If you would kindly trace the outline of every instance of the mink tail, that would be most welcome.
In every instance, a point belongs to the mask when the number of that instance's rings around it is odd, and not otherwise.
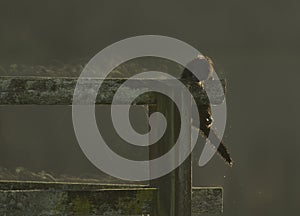
[[[223,141],[219,139],[213,130],[211,128],[210,133],[210,141],[215,147],[219,142],[219,145],[217,149],[217,151],[219,154],[225,161],[229,166],[232,166],[233,164],[233,162],[229,152]]]
[[[223,141],[219,139],[219,138],[216,134],[212,128],[204,127],[202,127],[201,130],[204,134],[204,135],[207,139],[209,136],[209,139],[210,143],[216,147],[218,145],[217,151],[219,154],[225,161],[229,166],[231,166],[233,165],[233,161],[228,150]]]

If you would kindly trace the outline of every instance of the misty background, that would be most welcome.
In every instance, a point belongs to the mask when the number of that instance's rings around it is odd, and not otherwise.
[[[240,1],[236,0],[220,1],[187,1],[179,3],[172,1],[31,1],[10,1],[0,0],[0,64],[3,70],[12,64],[43,65],[55,60],[61,62],[71,62],[83,58],[88,59],[107,46],[127,37],[146,34],[154,34],[170,36],[187,42],[214,60],[216,72],[227,80],[227,104],[228,118],[224,141],[230,150],[235,162],[231,169],[216,155],[211,162],[204,167],[193,166],[193,186],[224,186],[224,216],[255,215],[279,216],[284,214],[294,215],[299,212],[300,177],[299,168],[300,159],[299,130],[300,126],[298,85],[300,81],[299,67],[300,49],[300,2],[295,0],[279,1]],[[29,151],[23,156],[34,169],[39,168],[35,161],[43,160],[44,156],[32,152],[23,146],[30,142],[41,143],[46,146],[74,144],[70,107],[8,107],[0,106],[0,148],[15,147],[20,151]],[[0,160],[1,166],[20,166],[20,157],[2,152]],[[74,147],[73,161],[80,160],[80,150]],[[65,162],[54,159],[53,166],[62,169],[61,164]],[[45,151],[44,155],[55,155],[55,152]],[[71,165],[80,168],[81,163],[75,164]],[[74,172],[69,170],[60,170],[60,172]]]

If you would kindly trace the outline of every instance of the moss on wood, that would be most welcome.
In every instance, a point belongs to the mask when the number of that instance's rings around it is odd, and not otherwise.
[[[4,105],[23,104],[52,105],[68,105],[72,103],[72,100],[77,78],[49,77],[0,77],[0,104]],[[203,105],[209,104],[209,100],[205,92],[208,91],[212,94],[211,104],[220,104],[224,99],[223,90],[220,86],[217,81],[207,81],[206,91],[203,88],[199,88],[197,84],[185,80],[181,80],[189,89],[193,95],[196,101],[197,101]],[[111,102],[115,93],[122,83],[126,82],[126,79],[105,79],[99,91],[96,101],[97,104],[111,104]],[[152,80],[136,80],[136,87],[126,87],[126,91],[123,91],[124,95],[124,99],[134,98],[135,93],[140,92],[143,88],[145,82],[148,82]],[[143,94],[134,100],[136,104],[155,104],[156,99],[149,94]],[[92,79],[91,83],[100,81],[96,79]],[[118,102],[121,104],[125,102],[121,98]],[[225,88],[225,81],[222,81],[223,88]]]

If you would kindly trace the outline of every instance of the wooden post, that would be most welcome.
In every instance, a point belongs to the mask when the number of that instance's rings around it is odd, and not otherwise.
[[[191,155],[189,155],[187,159],[175,170],[175,204],[176,202],[175,208],[176,216],[180,216],[184,215],[188,216],[192,215],[191,207],[192,191],[192,164]],[[191,110],[191,102],[189,99],[187,104],[183,103],[181,105],[183,110],[187,111],[188,114],[182,118],[186,121],[185,124],[185,128],[183,136],[181,141],[187,151],[191,152],[191,114],[190,116]],[[183,153],[178,151],[178,159],[183,157]],[[176,128],[181,126],[179,125],[184,123],[182,122],[176,122]],[[181,101],[187,101],[187,98],[181,98]],[[179,94],[180,97],[183,97],[183,94]]]
[[[178,168],[166,175],[158,179],[151,181],[151,186],[158,187],[158,215],[167,216],[183,216],[181,215],[190,216],[191,214],[191,192],[192,188],[191,181],[191,156],[189,156]],[[181,117],[175,103],[173,102],[165,96],[157,95],[157,104],[154,109],[150,109],[150,112],[160,112],[164,114],[167,121],[167,128],[163,138],[158,143],[154,148],[150,149],[150,158],[154,158],[162,155],[169,151],[173,147],[177,140],[180,132],[180,128],[182,123],[180,117]],[[191,132],[188,127],[181,141],[187,148],[191,149]],[[183,157],[182,152],[176,152],[170,163],[174,163]],[[179,97],[180,101],[184,101],[180,92],[176,92],[176,88],[170,94],[175,97]],[[190,126],[190,116],[188,115],[182,118],[186,120],[185,125]],[[181,104],[183,110],[189,109],[189,104]],[[156,169],[156,167],[151,167],[150,169]]]

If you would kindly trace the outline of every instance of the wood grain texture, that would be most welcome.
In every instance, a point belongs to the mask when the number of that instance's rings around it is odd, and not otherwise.
[[[68,105],[72,104],[73,95],[77,80],[77,78],[68,77],[2,77],[0,79],[0,104],[5,105],[20,105],[24,104],[49,105]],[[126,82],[126,79],[105,79],[97,95],[96,104],[111,104],[111,102],[115,93],[122,83]],[[208,81],[206,91],[209,91],[212,96],[211,100],[211,104],[219,104],[223,102],[224,98],[222,92],[225,88],[225,81],[221,79],[222,89],[217,81]],[[208,98],[203,88],[199,88],[197,84],[185,80],[181,80],[187,87],[193,95],[196,101],[202,104],[209,104]],[[143,87],[145,82],[153,82],[158,80],[135,80],[135,87],[129,86],[124,93],[124,98],[133,98],[134,100],[133,94],[140,91]],[[156,99],[150,96],[152,94],[145,94],[135,99],[135,104],[156,104]],[[94,79],[90,79],[90,85],[101,80],[92,78]],[[122,104],[125,100],[120,99],[118,102]]]
[[[20,182],[0,181],[0,215],[13,216],[20,216],[65,215],[82,215],[86,216],[91,215],[112,215],[116,216],[121,215],[157,215],[155,209],[157,206],[157,188],[148,188],[143,185],[110,185],[75,183],[58,183],[36,182]],[[218,214],[222,213],[223,203],[222,193],[222,188],[212,187],[201,187],[199,188],[193,188],[192,197],[192,215],[197,216],[205,213],[214,214]]]

